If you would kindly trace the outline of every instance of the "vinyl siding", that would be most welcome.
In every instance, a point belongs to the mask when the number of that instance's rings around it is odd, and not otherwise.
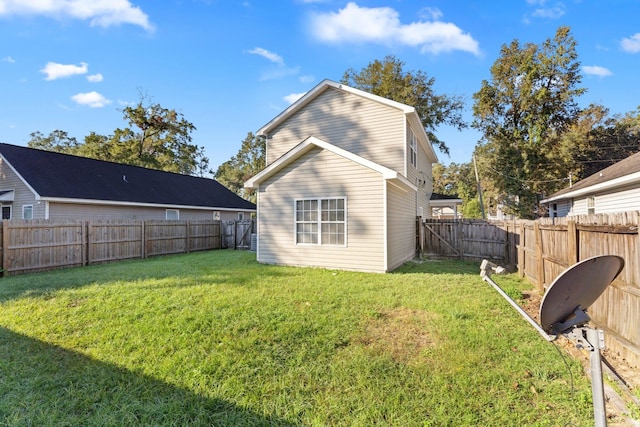
[[[361,271],[383,272],[385,268],[384,251],[384,181],[380,174],[325,150],[316,147],[261,184],[259,189],[258,238],[258,261],[263,263],[321,267]],[[294,203],[297,198],[347,197],[347,246],[301,245],[295,243]]]
[[[595,195],[595,214],[612,213],[640,210],[640,188],[631,186],[623,188],[611,193]],[[587,215],[587,196],[574,199],[573,208],[570,215]]]
[[[389,106],[332,88],[328,88],[315,99],[271,132],[267,141],[267,164],[271,163],[308,137],[313,136],[379,164],[404,174],[405,144],[405,117],[402,111]]]
[[[432,165],[428,158],[426,153],[421,144],[418,142],[417,159],[417,166],[412,165],[409,158],[407,156],[407,179],[418,187],[417,205],[416,210],[413,214],[417,216],[422,207],[423,218],[431,215],[431,209],[429,203],[433,189],[432,172]],[[409,133],[407,130],[407,154],[409,145]],[[406,125],[408,130],[411,127],[407,121]],[[422,186],[418,185],[421,180],[424,184]],[[411,202],[415,205],[415,200]],[[417,134],[419,132],[413,131]]]
[[[45,218],[45,203],[37,203],[36,196],[9,166],[8,166],[0,156],[0,175],[2,179],[0,182],[0,190],[14,190],[14,201],[9,203],[7,202],[2,203],[2,206],[11,206],[11,219],[22,219],[22,211],[24,205],[33,205],[33,218]]]
[[[143,207],[127,206],[112,206],[85,204],[68,203],[57,203],[49,202],[49,219],[100,219],[104,220],[125,219],[148,220],[164,220],[166,217],[166,208]],[[212,220],[214,210],[192,210],[179,208],[179,220]],[[237,212],[220,211],[220,218],[222,221],[237,220]],[[245,212],[245,218],[250,218],[251,212]]]
[[[389,183],[387,194],[388,201],[387,212],[388,229],[387,233],[388,245],[388,269],[391,270],[399,266],[405,262],[415,257],[416,239],[416,227],[415,200],[416,194],[412,191],[405,191]]]

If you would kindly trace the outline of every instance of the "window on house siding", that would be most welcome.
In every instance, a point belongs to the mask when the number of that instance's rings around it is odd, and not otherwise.
[[[417,138],[415,134],[412,130],[413,129],[409,129],[409,139],[408,143],[409,147],[409,159],[411,164],[415,167],[417,167]]]
[[[7,220],[11,219],[11,206],[2,206],[2,219],[7,219]]]
[[[586,198],[587,206],[587,214],[589,215],[591,215],[595,214],[595,198],[594,196],[590,196]]]
[[[34,219],[33,218],[33,205],[24,205],[23,207],[22,218],[26,220]]]
[[[238,215],[238,220],[242,221],[243,219],[244,221],[244,214],[243,212],[239,212]]]
[[[296,200],[295,207],[296,243],[301,244],[338,245],[344,246],[346,243],[346,198],[324,198],[322,199],[306,199]]]
[[[179,210],[175,209],[166,209],[166,220],[179,220]]]

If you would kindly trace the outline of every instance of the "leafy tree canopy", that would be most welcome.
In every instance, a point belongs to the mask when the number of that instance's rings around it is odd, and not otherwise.
[[[236,155],[229,160],[220,165],[215,174],[215,178],[222,184],[239,195],[251,201],[256,202],[256,197],[254,189],[248,192],[244,188],[244,182],[259,172],[265,167],[266,149],[266,139],[262,136],[257,136],[250,132],[243,141],[240,149]]]
[[[507,202],[512,213],[524,218],[535,217],[538,199],[557,183],[558,171],[553,157],[559,157],[557,139],[576,123],[581,112],[575,99],[586,91],[578,86],[581,81],[580,64],[576,50],[576,42],[571,35],[569,27],[560,27],[553,38],[545,40],[541,45],[529,43],[522,45],[516,39],[501,48],[500,55],[491,68],[491,81],[484,80],[479,91],[473,95],[474,101],[472,126],[483,133],[483,154],[487,156],[485,176],[490,175],[496,188],[503,194],[503,202]]]
[[[39,132],[32,132],[29,147],[127,164],[191,175],[203,175],[209,172],[209,160],[204,154],[204,148],[191,143],[191,134],[196,128],[179,113],[172,109],[167,109],[158,104],[150,104],[142,95],[137,105],[126,107],[123,111],[123,117],[130,127],[115,130],[113,134],[108,136],[100,135],[93,132],[84,138],[84,143],[80,143],[64,131],[55,130],[46,136]]]
[[[415,108],[428,135],[432,144],[436,145],[442,152],[448,155],[449,150],[445,142],[437,138],[434,132],[442,124],[451,125],[459,130],[468,127],[461,114],[465,103],[460,97],[437,94],[434,90],[435,79],[420,70],[416,71],[404,71],[405,63],[391,55],[386,57],[381,61],[376,59],[359,72],[349,68],[344,74],[341,83],[386,98],[411,106]]]

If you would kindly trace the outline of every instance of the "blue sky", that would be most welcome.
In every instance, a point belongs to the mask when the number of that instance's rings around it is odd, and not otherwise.
[[[585,106],[593,102],[605,105],[613,114],[634,111],[640,104],[640,0],[507,0],[500,1],[318,0],[47,0],[0,0],[0,141],[25,146],[34,130],[47,134],[58,128],[81,140],[92,131],[107,135],[125,125],[120,109],[137,102],[141,93],[166,108],[175,108],[198,129],[192,134],[194,143],[203,146],[214,170],[235,154],[249,131],[254,132],[323,79],[340,80],[346,69],[360,70],[374,60],[392,54],[406,63],[405,70],[421,70],[435,79],[435,92],[464,97],[467,104],[465,117],[471,121],[472,94],[479,90],[482,80],[490,78],[490,68],[498,56],[500,47],[513,41],[538,43],[553,36],[560,25],[571,27],[583,69],[582,85],[589,91],[578,101]],[[450,146],[451,156],[438,153],[441,163],[468,162],[480,135],[471,129],[460,132],[444,127],[436,132]]]

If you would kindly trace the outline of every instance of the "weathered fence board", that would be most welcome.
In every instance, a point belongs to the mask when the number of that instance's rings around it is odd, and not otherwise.
[[[424,255],[454,256],[467,260],[491,259],[495,262],[518,270],[519,274],[535,285],[541,293],[567,268],[579,261],[595,256],[609,254],[621,256],[625,261],[625,267],[617,279],[589,309],[589,314],[598,327],[604,329],[608,347],[626,358],[632,366],[640,367],[640,235],[638,231],[640,223],[640,212],[626,212],[617,214],[584,216],[567,218],[542,219],[534,221],[489,222],[485,221],[425,220],[418,236],[422,236],[418,246]]]
[[[2,220],[1,252],[2,270],[5,275],[117,261],[129,259],[222,248],[222,233],[221,222],[213,220],[183,221],[144,221],[118,220],[106,221]],[[240,230],[255,228],[254,220],[243,221]],[[240,243],[233,246],[235,248],[245,248],[244,242],[249,240],[241,235]]]

